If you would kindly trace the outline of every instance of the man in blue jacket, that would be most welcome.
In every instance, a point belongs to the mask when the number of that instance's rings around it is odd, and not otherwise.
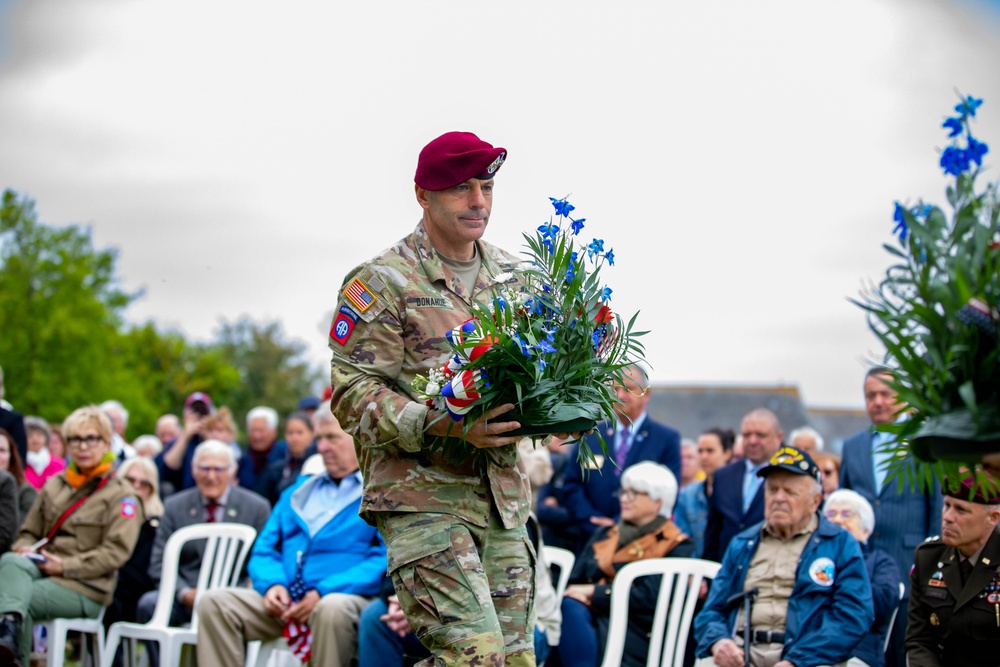
[[[750,650],[750,663],[755,667],[812,667],[844,664],[872,624],[871,591],[857,539],[818,513],[822,498],[819,469],[808,454],[790,447],[782,447],[758,473],[765,481],[765,521],[738,534],[730,543],[704,608],[695,619],[698,667],[743,667],[745,650]],[[756,592],[747,629],[741,596]],[[751,646],[744,645],[747,636]]]
[[[386,567],[386,550],[377,530],[358,517],[362,488],[353,439],[340,428],[327,403],[314,414],[318,452],[322,455],[327,474],[301,478],[283,493],[253,548],[248,567],[254,589],[228,589],[209,591],[198,604],[199,620],[198,664],[205,665],[244,664],[244,642],[286,636],[294,653],[305,661],[311,656],[312,665],[325,667],[348,666],[355,653],[358,616],[377,593]]]

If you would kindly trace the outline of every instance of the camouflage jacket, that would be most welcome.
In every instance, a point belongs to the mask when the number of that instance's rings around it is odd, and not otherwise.
[[[528,478],[518,460],[516,444],[494,449],[498,464],[489,463],[482,472],[468,460],[460,462],[428,449],[432,436],[425,436],[424,429],[429,407],[411,390],[413,377],[443,366],[449,357],[443,335],[470,318],[473,299],[485,300],[496,274],[513,269],[519,260],[482,240],[476,243],[482,262],[474,293],[470,295],[456,276],[443,263],[434,250],[421,222],[414,232],[372,260],[347,274],[328,342],[333,352],[331,374],[333,411],[343,428],[353,436],[365,485],[359,515],[372,524],[375,512],[436,512],[450,514],[480,526],[488,526],[492,503],[507,529],[525,524],[531,506]]]

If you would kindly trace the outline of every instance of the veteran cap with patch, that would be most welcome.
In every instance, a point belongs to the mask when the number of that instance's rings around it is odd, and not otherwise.
[[[776,470],[782,470],[801,475],[808,475],[819,481],[820,477],[820,470],[808,453],[789,446],[785,446],[780,448],[771,458],[766,466],[757,472],[758,477],[764,477]]]
[[[492,146],[471,132],[448,132],[431,141],[421,150],[415,175],[415,183],[425,190],[434,191],[446,190],[473,178],[486,180],[493,178],[503,163],[507,154],[506,149]]]

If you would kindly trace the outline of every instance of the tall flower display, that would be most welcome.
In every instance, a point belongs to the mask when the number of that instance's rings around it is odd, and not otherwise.
[[[474,304],[473,317],[452,331],[445,333],[450,357],[446,365],[414,380],[413,387],[430,405],[464,426],[455,435],[463,434],[472,422],[499,405],[515,403],[515,412],[502,418],[519,421],[523,427],[514,434],[537,435],[548,433],[586,431],[602,419],[614,419],[613,409],[618,400],[613,384],[622,381],[625,367],[643,360],[642,332],[634,330],[637,313],[626,322],[610,308],[613,290],[602,281],[601,270],[615,265],[615,252],[598,237],[587,243],[581,236],[586,218],[572,216],[576,208],[564,198],[550,198],[555,213],[531,234],[525,234],[524,261],[515,271],[495,276],[491,300]],[[580,459],[593,461],[594,453],[582,442]],[[491,452],[468,447],[462,455],[489,456]]]
[[[941,151],[939,164],[949,181],[946,192],[949,210],[921,200],[914,204],[895,203],[892,219],[897,243],[884,245],[895,261],[879,284],[865,293],[857,303],[869,312],[869,325],[886,347],[886,365],[895,370],[895,389],[910,408],[908,418],[882,428],[896,434],[895,453],[905,455],[907,444],[917,458],[929,464],[915,468],[897,464],[896,474],[916,471],[919,481],[926,484],[934,477],[955,481],[975,470],[984,455],[1000,451],[1000,341],[997,331],[1000,301],[1000,243],[997,226],[1000,207],[997,182],[976,188],[989,147],[974,136],[972,126],[982,100],[969,96],[963,98],[943,124],[951,143]]]

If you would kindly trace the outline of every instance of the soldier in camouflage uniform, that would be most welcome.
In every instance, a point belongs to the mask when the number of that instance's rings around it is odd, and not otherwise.
[[[473,299],[488,299],[495,275],[513,269],[517,259],[481,240],[492,205],[493,177],[507,154],[469,133],[450,132],[432,141],[421,152],[415,177],[417,198],[424,215],[414,232],[346,277],[331,330],[333,413],[354,438],[365,486],[359,514],[379,529],[388,547],[388,567],[400,604],[412,629],[433,654],[423,665],[534,665],[533,642],[534,553],[524,528],[531,504],[528,480],[517,458],[516,437],[503,434],[519,427],[518,422],[488,422],[514,406],[500,406],[472,426],[465,439],[479,449],[490,448],[494,461],[478,467],[468,455],[461,460],[442,451],[468,445],[446,435],[451,420],[422,403],[410,386],[414,377],[442,367],[449,357],[442,344],[445,333],[470,318]],[[451,433],[461,433],[459,422]]]

